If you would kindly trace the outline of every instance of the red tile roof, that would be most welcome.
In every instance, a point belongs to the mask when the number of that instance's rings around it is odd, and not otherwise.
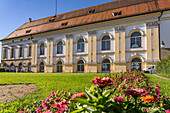
[[[53,30],[58,30],[60,29],[73,27],[82,25],[94,23],[104,21],[117,19],[119,18],[132,16],[142,14],[154,12],[164,10],[169,10],[170,8],[170,0],[119,0],[115,1],[99,5],[74,11],[73,11],[66,13],[57,15],[55,16],[56,17],[52,16],[45,18],[26,23],[12,33],[8,36],[1,40],[6,40],[23,36],[45,32]],[[112,13],[119,12],[121,11],[122,14],[117,16],[113,16]],[[94,10],[95,8],[95,13],[91,14],[87,14],[89,13],[89,10]],[[67,22],[69,23],[65,26],[62,26],[61,24]],[[55,18],[55,21],[53,22],[49,22],[50,19],[52,19]],[[25,32],[29,30],[31,30],[30,34]]]

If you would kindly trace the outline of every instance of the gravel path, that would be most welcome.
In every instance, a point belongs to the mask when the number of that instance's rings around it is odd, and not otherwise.
[[[7,101],[7,102],[12,101],[16,99],[21,98],[31,93],[37,89],[37,86],[34,84],[20,84],[16,85],[4,85],[0,86],[0,103],[3,103]]]
[[[170,78],[163,77],[156,74],[151,74],[153,75],[160,78],[167,80],[170,80]]]

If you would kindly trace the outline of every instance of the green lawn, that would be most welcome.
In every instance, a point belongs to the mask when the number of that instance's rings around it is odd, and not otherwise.
[[[161,73],[157,73],[157,75],[164,76],[162,77],[170,78],[170,74]]]
[[[95,74],[89,73],[91,74],[83,73],[63,73],[59,74],[55,73],[0,73],[0,85],[9,84],[16,84],[27,83],[36,84],[38,88],[35,92],[31,94],[24,98],[33,98],[37,100],[41,100],[46,98],[47,96],[51,94],[52,91],[55,91],[59,89],[63,89],[70,90],[73,92],[77,92],[91,85],[90,80],[91,80],[96,76],[103,76],[105,75],[101,73]],[[155,77],[155,76],[148,74],[146,74],[146,76],[151,84],[154,84],[159,83],[161,87],[161,92],[164,93],[170,97],[170,81]]]
[[[56,73],[0,73],[0,85],[9,84],[20,84],[24,83],[25,84],[27,83],[36,84],[38,88],[38,90],[24,98],[33,98],[39,100],[40,100],[44,99],[50,95],[52,91],[56,91],[59,89],[63,89],[70,90],[73,92],[77,92],[83,89],[86,87],[91,85],[90,80],[91,80],[96,76],[104,76],[104,74],[95,74],[89,73],[91,74],[83,73],[60,73],[62,74]]]
[[[159,84],[161,88],[160,89],[161,93],[167,95],[169,98],[170,96],[170,81],[168,80],[163,79],[150,74],[145,74],[148,79],[148,82],[155,86],[157,82]]]

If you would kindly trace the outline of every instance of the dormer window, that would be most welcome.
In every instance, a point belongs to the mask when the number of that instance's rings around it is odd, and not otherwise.
[[[60,25],[65,26],[69,23],[67,22],[63,23]]]
[[[48,21],[50,22],[54,22],[55,20],[55,18],[52,18]]]
[[[114,16],[122,15],[122,11],[113,13],[111,14]]]
[[[26,33],[30,33],[31,31],[32,30],[27,30]]]
[[[89,14],[91,14],[95,13],[95,9],[91,10],[89,10]]]

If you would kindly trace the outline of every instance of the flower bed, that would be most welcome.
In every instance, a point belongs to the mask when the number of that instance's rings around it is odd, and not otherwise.
[[[127,73],[109,74],[109,76],[106,76],[106,74],[103,78],[97,77],[95,77],[92,81],[91,79],[92,85],[90,88],[85,88],[85,89],[82,93],[72,94],[68,91],[63,91],[61,90],[57,92],[52,93],[47,99],[37,103],[35,103],[31,106],[19,110],[20,113],[30,112],[34,112],[35,111],[38,113],[55,113],[72,112],[76,113],[81,112],[94,112],[98,113],[105,112],[109,113],[112,112],[118,113],[127,112],[140,112],[138,113],[147,112],[158,112],[163,112],[170,113],[170,99],[164,95],[159,93],[161,92],[159,91],[160,87],[159,84],[154,85],[156,86],[151,86],[147,81],[147,80],[141,72],[133,71],[134,72]]]

